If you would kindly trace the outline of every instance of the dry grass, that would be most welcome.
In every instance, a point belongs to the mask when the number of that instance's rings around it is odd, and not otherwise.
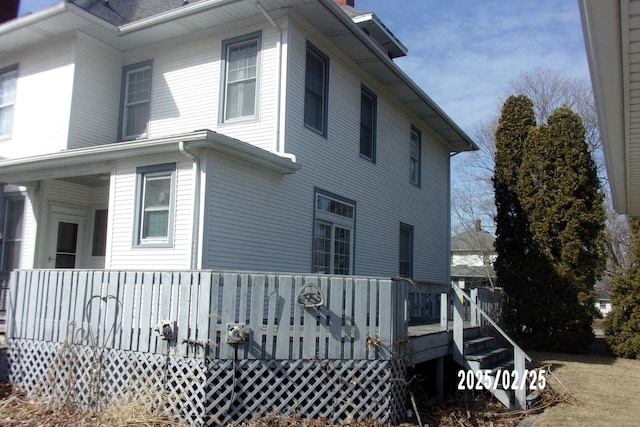
[[[616,358],[600,350],[589,354],[577,355],[546,353],[533,353],[532,356],[539,362],[552,364],[551,370],[557,379],[550,375],[549,382],[557,389],[565,388],[575,399],[575,403],[562,403],[547,409],[537,419],[538,426],[563,426],[568,427],[592,425],[617,426],[637,426],[640,419],[640,405],[632,403],[634,398],[640,390],[640,360],[633,360]]]
[[[155,414],[146,400],[138,399],[108,408],[99,412],[92,412],[73,409],[66,405],[57,405],[47,401],[27,397],[15,387],[6,383],[0,385],[0,426],[5,427],[57,426],[62,427],[130,426],[145,427],[177,427],[181,425],[173,422],[163,415]]]

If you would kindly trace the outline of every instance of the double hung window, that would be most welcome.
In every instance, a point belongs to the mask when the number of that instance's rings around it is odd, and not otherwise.
[[[413,226],[402,223],[400,224],[399,243],[399,276],[403,277],[412,278],[413,276],[413,250],[414,230]]]
[[[23,236],[23,224],[25,203],[25,199],[22,195],[18,197],[10,197],[5,199],[4,234],[2,244],[2,261],[0,266],[2,270],[12,270],[20,268],[20,259]]]
[[[419,131],[412,126],[410,133],[410,183],[416,186],[421,186],[421,135]]]
[[[147,136],[150,117],[152,72],[152,61],[145,62],[128,66],[123,69],[123,76],[122,99],[119,140],[128,140],[142,138]]]
[[[328,87],[329,77],[329,58],[317,48],[307,41],[306,54],[305,80],[304,119],[305,126],[327,138]]]
[[[376,139],[376,120],[377,99],[374,93],[363,86],[361,90],[361,105],[360,128],[360,155],[365,158],[375,163]]]
[[[11,68],[0,70],[0,137],[10,136],[12,132],[13,122],[16,91],[18,70],[16,66]]]
[[[224,79],[223,88],[224,94],[223,117],[222,121],[228,121],[241,118],[257,118],[258,94],[259,57],[261,39],[261,33],[257,32],[229,40],[223,41],[224,69]]]
[[[324,192],[317,191],[315,195],[315,209],[313,259],[313,272],[318,273],[347,275],[352,274],[353,266],[354,233],[355,217],[355,202]]]
[[[173,243],[173,230],[175,203],[175,187],[176,163],[164,164],[137,168],[137,177],[136,198],[137,202],[136,211],[136,220],[134,228],[134,246],[147,246],[170,247]]]

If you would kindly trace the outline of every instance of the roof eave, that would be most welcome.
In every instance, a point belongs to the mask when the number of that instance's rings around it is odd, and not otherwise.
[[[622,32],[620,16],[620,3],[585,0],[580,0],[579,5],[582,21],[583,32],[590,72],[605,160],[615,210],[620,213],[631,213],[629,209],[628,154],[628,135],[626,130],[627,102],[625,96],[625,72],[623,68],[622,47]],[[640,215],[639,211],[634,215]]]
[[[449,146],[450,152],[474,151],[480,149],[477,145],[435,102],[388,57],[382,51],[379,47],[375,46],[374,42],[369,40],[353,20],[346,14],[331,0],[319,0],[323,5],[350,30],[351,34],[359,39],[361,43],[365,44],[376,57],[382,63],[394,74],[398,81],[407,86],[416,96],[415,102],[423,103],[437,115],[444,123],[444,127],[439,129],[433,129]],[[427,122],[429,118],[419,117]]]
[[[0,182],[18,184],[45,179],[73,176],[79,173],[70,168],[82,167],[78,170],[85,170],[87,165],[101,165],[93,173],[103,172],[114,160],[156,154],[179,153],[181,141],[188,150],[208,149],[266,169],[281,174],[294,173],[302,167],[296,162],[295,158],[278,155],[247,143],[209,130],[202,130],[193,132],[134,142],[124,142],[101,145],[91,147],[67,150],[36,156],[0,161]]]

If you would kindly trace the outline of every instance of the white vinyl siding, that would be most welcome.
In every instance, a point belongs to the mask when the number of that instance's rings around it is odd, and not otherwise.
[[[75,54],[75,71],[69,137],[69,148],[79,148],[115,142],[118,137],[118,120],[122,71],[122,54],[118,51],[79,32],[76,39]]]
[[[73,56],[73,38],[57,38],[42,43],[30,50],[19,53],[11,57],[11,62],[5,64],[0,57],[0,69],[19,64],[15,97],[15,107],[13,113],[13,123],[10,138],[0,138],[0,157],[13,158],[56,152],[68,148],[69,122],[74,73]],[[42,137],[44,131],[47,137]]]
[[[279,37],[277,30],[270,26],[255,26],[221,34],[190,36],[186,42],[172,41],[170,48],[155,47],[136,51],[134,56],[124,54],[124,65],[134,64],[153,57],[153,70],[151,104],[148,138],[155,138],[202,129],[210,129],[270,151],[275,151],[277,135],[277,107],[279,98],[278,63],[280,56],[278,47]],[[261,32],[255,116],[225,121],[223,116],[224,94],[224,75],[222,41],[257,32]]]
[[[314,136],[298,124],[303,121],[303,112],[298,108],[287,108],[286,151],[295,155],[298,162],[305,166],[290,178],[296,181],[296,188],[291,190],[292,198],[282,203],[290,203],[290,218],[286,224],[299,226],[297,218],[306,218],[298,206],[315,186],[356,201],[358,210],[353,274],[391,276],[398,273],[398,245],[399,221],[414,226],[414,256],[413,275],[415,279],[448,284],[450,263],[449,244],[450,237],[449,224],[449,149],[426,124],[393,99],[385,89],[361,71],[352,59],[341,55],[339,50],[301,21],[299,25],[292,25],[288,73],[289,77],[288,106],[304,105],[306,43],[309,39],[331,59],[328,120],[330,124],[326,142]],[[361,88],[363,84],[376,93],[377,101],[376,165],[359,160]],[[422,133],[421,187],[410,184],[410,159],[409,131],[412,125]]]

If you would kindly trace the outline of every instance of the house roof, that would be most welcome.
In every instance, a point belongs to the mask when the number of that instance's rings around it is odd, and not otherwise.
[[[130,23],[173,10],[192,4],[197,3],[203,0],[155,0],[151,1],[121,0],[65,0],[69,3],[74,4],[95,16],[100,18],[113,25],[118,26]]]
[[[457,265],[453,265],[451,268],[451,278],[495,278],[496,276],[495,272],[492,266],[479,266]]]
[[[494,246],[495,236],[484,230],[469,229],[452,237],[451,244],[451,248],[452,252],[490,251],[494,252]]]
[[[634,216],[640,216],[640,66],[640,2],[636,0],[580,0],[579,4],[596,108],[598,116],[609,182],[616,211]]]
[[[131,50],[164,40],[168,40],[202,30],[224,26],[239,19],[268,19],[262,12],[276,18],[292,10],[316,27],[360,67],[372,76],[401,103],[419,118],[424,121],[443,142],[447,144],[451,152],[478,150],[477,145],[442,109],[393,62],[388,53],[376,40],[331,0],[255,0],[251,2],[234,0],[190,0],[180,7],[177,0],[108,0],[109,7],[99,0],[70,0],[0,25],[0,59],[11,52],[35,44],[43,42],[57,35],[72,34],[76,31],[81,31],[121,51]]]

